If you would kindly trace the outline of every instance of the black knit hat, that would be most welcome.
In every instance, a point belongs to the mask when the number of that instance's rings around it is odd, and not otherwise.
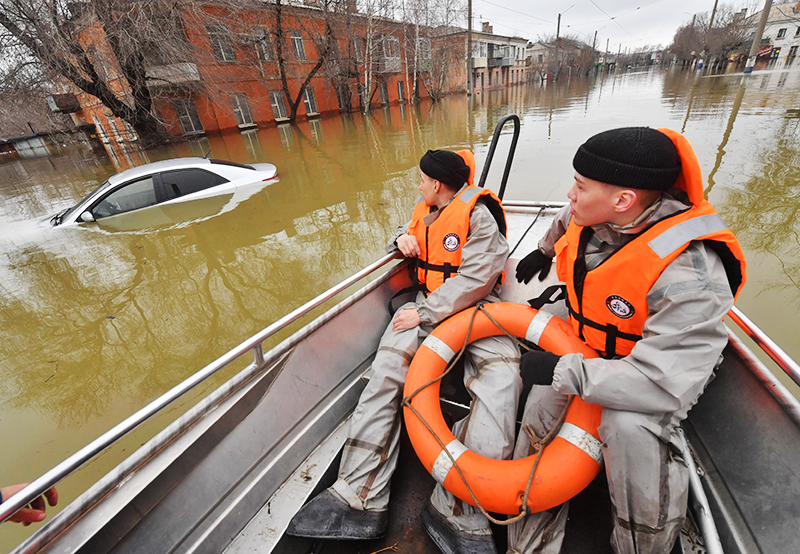
[[[420,160],[420,168],[423,173],[432,178],[439,181],[456,190],[460,189],[469,178],[470,170],[463,158],[454,152],[443,150],[428,150],[426,154]]]
[[[581,175],[587,178],[609,184],[631,188],[653,190],[666,190],[674,185],[681,171],[681,161],[676,147],[670,138],[657,130],[646,127],[628,127],[606,131],[593,136],[580,146],[573,159],[573,167]]]

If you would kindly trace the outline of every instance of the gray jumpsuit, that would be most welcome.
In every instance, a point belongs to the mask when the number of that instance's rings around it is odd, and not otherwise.
[[[498,301],[496,286],[509,252],[508,245],[487,207],[479,202],[470,214],[469,234],[462,248],[462,261],[457,273],[426,297],[420,292],[415,301],[399,308],[417,307],[422,324],[411,329],[394,332],[390,324],[383,335],[369,374],[369,382],[361,396],[352,418],[337,481],[332,488],[355,509],[386,510],[388,505],[390,478],[397,464],[401,420],[400,404],[407,370],[414,354],[424,338],[446,317],[475,305],[479,301]],[[465,365],[464,384],[472,397],[471,416],[455,425],[454,433],[467,447],[485,456],[496,458],[510,458],[513,449],[516,411],[521,385],[519,374],[519,351],[515,343],[506,337],[491,337],[476,341],[468,347]],[[438,485],[431,499],[434,506],[460,529],[477,534],[489,533],[488,521],[470,505],[457,500]],[[388,252],[397,249],[394,240],[407,229],[407,225],[400,228],[387,247]]]
[[[526,403],[523,423],[528,423],[541,438],[557,419],[568,395],[578,395],[585,401],[603,406],[602,424],[598,428],[613,509],[614,528],[610,543],[617,554],[668,554],[680,530],[687,504],[688,470],[677,449],[676,429],[712,379],[714,369],[728,340],[722,320],[734,301],[720,257],[702,242],[692,242],[663,272],[647,295],[649,310],[642,335],[630,354],[620,359],[585,359],[579,354],[564,355],[556,366],[552,387],[534,387]],[[559,509],[534,514],[509,528],[509,552],[559,554],[568,511],[568,502]],[[656,221],[688,206],[666,194],[630,225],[621,227],[605,224],[593,227],[595,234],[586,247],[587,270],[594,268],[613,251]],[[567,206],[538,245],[540,250],[553,257],[555,243],[565,231],[571,217]],[[513,453],[515,458],[531,455],[530,440],[522,433]]]

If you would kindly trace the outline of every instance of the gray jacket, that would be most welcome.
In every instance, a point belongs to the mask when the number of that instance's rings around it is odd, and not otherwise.
[[[509,253],[508,243],[499,231],[497,224],[488,207],[479,201],[470,214],[469,232],[462,248],[462,259],[458,272],[426,297],[421,293],[417,295],[416,305],[422,324],[434,325],[451,315],[474,305],[481,300],[492,302],[499,301],[499,288],[496,281],[502,272]],[[397,251],[396,239],[407,231],[409,224],[399,227],[387,246],[387,252]]]
[[[722,320],[733,304],[733,298],[722,262],[716,253],[701,242],[694,240],[663,272],[647,296],[649,311],[640,340],[629,355],[619,359],[585,359],[579,354],[569,354],[562,357],[555,369],[553,388],[564,394],[576,394],[586,401],[615,409],[648,413],[671,413],[682,419],[706,387],[727,341],[727,333]],[[661,218],[687,208],[687,204],[666,193],[634,222],[624,227],[606,224],[593,227],[595,234],[586,247],[587,270],[594,268],[613,251],[633,238]],[[540,251],[553,256],[555,243],[564,233],[571,218],[568,205],[558,216],[539,244]]]

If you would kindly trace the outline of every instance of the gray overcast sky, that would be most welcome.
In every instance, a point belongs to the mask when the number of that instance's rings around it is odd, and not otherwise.
[[[520,36],[534,41],[556,33],[558,13],[562,13],[561,34],[574,34],[587,43],[592,44],[593,35],[597,30],[597,49],[604,50],[608,39],[610,51],[616,52],[619,47],[633,49],[648,45],[660,45],[667,47],[671,42],[678,27],[690,22],[694,13],[711,12],[715,0],[473,0],[473,29],[480,30],[480,21],[489,21],[493,26],[493,33],[509,36]],[[740,0],[726,1],[720,0],[720,4],[725,3],[742,7],[747,2]],[[773,0],[774,4],[782,3],[782,0]],[[763,0],[757,3],[763,8]]]

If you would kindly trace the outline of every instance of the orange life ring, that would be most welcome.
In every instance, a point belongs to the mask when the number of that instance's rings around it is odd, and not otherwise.
[[[533,513],[554,507],[573,497],[590,483],[600,470],[602,457],[597,429],[601,421],[602,407],[582,401],[576,396],[568,409],[565,423],[557,436],[543,451],[529,492],[528,505]],[[511,514],[519,513],[534,457],[512,460],[500,460],[483,457],[469,450],[455,438],[442,416],[439,399],[440,382],[438,381],[419,392],[410,403],[447,447],[479,502],[489,512]],[[507,303],[492,303],[484,306],[485,310],[513,335],[524,338],[555,354],[580,353],[587,358],[595,358],[599,355],[575,335],[568,323],[553,315],[521,304]],[[411,362],[404,389],[404,398],[444,372],[447,365],[461,348],[465,339],[473,309],[468,309],[450,318],[437,327],[421,345]],[[428,471],[449,491],[462,500],[474,505],[472,498],[449,457],[421,421],[408,407],[404,407],[405,422],[410,439],[418,456]],[[475,316],[469,338],[470,342],[484,337],[502,335],[502,331],[481,312]]]

